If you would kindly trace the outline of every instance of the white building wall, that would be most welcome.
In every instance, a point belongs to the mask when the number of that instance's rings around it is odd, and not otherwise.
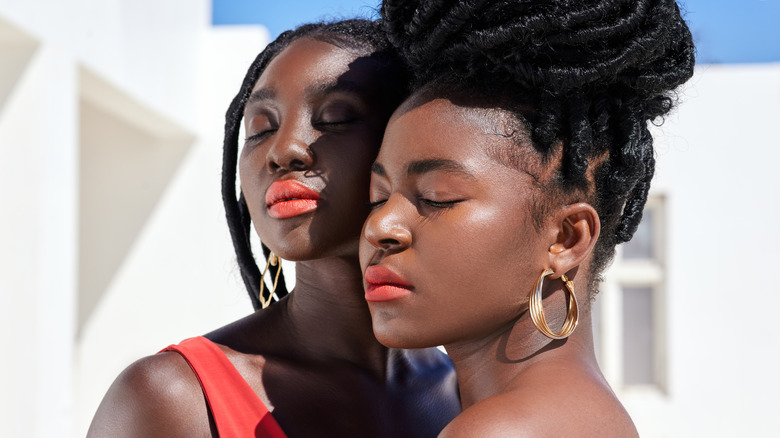
[[[683,93],[680,109],[661,127],[657,143],[657,172],[652,191],[666,197],[666,313],[668,384],[666,393],[648,392],[620,393],[643,436],[684,437],[775,436],[780,428],[780,416],[774,414],[774,395],[780,391],[780,375],[774,370],[780,354],[775,336],[780,296],[775,276],[780,262],[780,228],[775,223],[780,214],[780,171],[780,139],[776,131],[780,117],[780,65],[701,65]]]
[[[210,2],[185,0],[18,1],[0,0],[0,66],[7,67],[0,76],[0,287],[0,345],[9,360],[0,361],[0,422],[9,437],[83,436],[103,394],[118,373],[132,361],[186,337],[202,334],[252,311],[239,278],[222,211],[219,185],[224,111],[238,88],[248,65],[267,42],[267,32],[262,27],[214,29],[210,25]],[[103,284],[92,297],[87,291],[91,283]],[[84,312],[84,302],[95,304]]]
[[[68,430],[72,423],[73,397],[72,372],[73,354],[75,289],[75,241],[77,157],[76,115],[72,105],[77,94],[74,67],[63,53],[60,45],[55,43],[47,47],[39,44],[24,67],[24,73],[14,81],[0,109],[0,210],[0,241],[2,245],[0,252],[0,335],[5,358],[0,366],[1,419],[10,436],[51,436],[62,430]],[[1,23],[6,30],[11,27]]]
[[[12,58],[25,65],[19,77],[0,74],[0,344],[7,360],[0,361],[0,420],[8,436],[83,436],[100,399],[116,375],[132,361],[186,337],[201,334],[251,311],[235,268],[219,194],[223,114],[249,63],[268,39],[262,28],[210,28],[208,0],[73,0],[0,0],[0,63]],[[645,437],[733,436],[770,436],[780,428],[780,417],[771,413],[773,395],[780,391],[780,379],[775,372],[774,309],[780,305],[772,269],[780,264],[780,232],[773,222],[780,212],[776,190],[780,182],[776,168],[780,152],[775,126],[780,118],[780,65],[702,66],[683,95],[683,104],[659,131],[657,175],[653,192],[666,198],[667,236],[666,318],[667,324],[667,391],[626,391],[616,388]],[[86,218],[105,218],[106,202],[129,202],[130,196],[107,197],[95,207],[84,208],[83,166],[122,166],[128,163],[101,162],[84,146],[91,138],[110,139],[113,131],[104,125],[83,127],[84,120],[112,120],[166,153],[179,146],[184,152],[149,156],[150,169],[167,168],[167,178],[160,178],[131,210],[146,212],[139,225],[113,218],[117,237],[132,237],[117,257],[121,261],[95,299],[92,312],[78,316],[79,303],[86,299],[79,272],[85,248],[102,247],[79,239]],[[142,153],[125,144],[128,161]],[[99,116],[84,106],[97,105]],[[106,86],[94,97],[89,90]],[[117,183],[122,190],[133,183]]]

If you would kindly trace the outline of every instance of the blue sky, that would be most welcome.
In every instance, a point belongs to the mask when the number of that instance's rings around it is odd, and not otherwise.
[[[694,35],[694,39],[697,44],[697,62],[702,63],[737,63],[780,62],[780,0],[679,0]],[[373,17],[380,0],[212,0],[213,25],[250,24],[261,24],[268,28],[273,38],[283,31],[303,23],[325,19],[343,18],[356,16]]]

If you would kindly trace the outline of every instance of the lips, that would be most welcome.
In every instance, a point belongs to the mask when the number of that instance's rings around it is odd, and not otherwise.
[[[386,268],[379,266],[371,266],[366,269],[364,276],[367,285],[365,293],[365,299],[370,302],[380,302],[389,301],[401,298],[408,295],[412,292],[413,287],[397,274]]]
[[[279,219],[283,219],[293,217],[313,211],[317,208],[320,200],[319,193],[299,182],[294,180],[281,180],[271,184],[266,192],[266,203],[268,210],[270,216]]]

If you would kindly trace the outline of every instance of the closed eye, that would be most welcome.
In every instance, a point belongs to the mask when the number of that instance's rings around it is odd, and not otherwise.
[[[456,204],[463,201],[462,200],[444,201],[437,201],[429,199],[424,198],[420,198],[420,202],[434,208],[439,209],[451,208]]]
[[[321,105],[316,106],[312,120],[312,125],[316,128],[322,130],[336,129],[352,123],[358,120],[361,113],[358,109],[355,102],[355,98],[351,96],[343,96],[338,93],[326,97],[323,101]]]
[[[379,200],[381,201],[369,202],[368,205],[371,210],[372,210],[381,206],[384,204],[385,204],[386,200]]]
[[[245,144],[256,143],[261,141],[275,132],[276,132],[276,129],[266,129],[245,138]]]
[[[318,122],[314,124],[315,128],[321,131],[336,131],[340,130],[353,123],[358,120],[354,118],[349,119],[339,120],[334,121],[322,122]]]

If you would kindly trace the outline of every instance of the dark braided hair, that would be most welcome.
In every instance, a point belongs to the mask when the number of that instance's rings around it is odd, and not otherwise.
[[[254,308],[258,309],[262,306],[258,297],[261,280],[261,271],[257,264],[250,244],[251,220],[242,192],[237,199],[236,184],[240,127],[246,103],[255,84],[269,63],[295,40],[305,37],[329,43],[341,48],[353,50],[370,57],[377,65],[376,73],[382,76],[383,90],[392,106],[387,110],[388,117],[393,108],[405,98],[408,93],[409,77],[404,65],[386,38],[380,23],[361,19],[353,19],[328,23],[305,24],[293,30],[284,32],[261,52],[250,66],[239,91],[227,110],[223,148],[222,195],[228,223],[241,275]],[[288,294],[284,276],[280,274],[275,296],[281,298]],[[281,269],[281,264],[269,267],[270,278],[274,278]],[[262,252],[267,261],[271,250],[262,243]]]
[[[415,91],[485,98],[516,116],[529,129],[533,146],[546,164],[554,156],[560,156],[555,177],[544,186],[547,202],[572,202],[579,198],[593,204],[601,218],[602,232],[594,250],[589,288],[594,294],[602,272],[614,256],[615,245],[631,239],[641,219],[655,167],[653,140],[647,126],[669,112],[676,101],[674,90],[693,75],[694,51],[691,34],[674,0],[385,0],[380,11],[390,40],[406,58],[415,77]],[[534,224],[539,227],[547,210],[538,207],[534,213]]]

